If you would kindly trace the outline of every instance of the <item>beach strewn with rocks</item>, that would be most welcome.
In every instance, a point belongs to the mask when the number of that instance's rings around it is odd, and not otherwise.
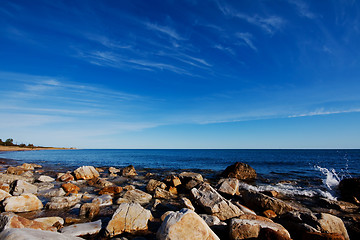
[[[143,169],[135,169],[132,165],[122,168],[94,166],[83,166],[65,171],[45,167],[32,163],[21,163],[13,160],[1,159],[0,170],[0,239],[138,239],[209,239],[285,239],[301,240],[306,239],[360,239],[360,180],[356,178],[342,180],[340,184],[341,199],[335,200],[317,197],[291,196],[274,191],[261,191],[253,187],[257,176],[256,171],[249,165],[238,162],[228,167],[219,174],[208,174],[204,171],[166,171]]]

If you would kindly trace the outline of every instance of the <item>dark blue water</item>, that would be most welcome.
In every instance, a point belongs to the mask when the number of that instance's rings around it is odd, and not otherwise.
[[[334,169],[339,176],[360,176],[360,150],[50,150],[42,151],[10,152],[1,153],[0,157],[13,159],[28,162],[41,163],[51,165],[60,165],[72,168],[84,165],[122,167],[131,164],[138,168],[152,168],[176,170],[177,169],[208,169],[218,171],[224,170],[228,166],[238,161],[247,163],[254,168],[259,175],[268,178],[280,178],[285,176],[288,178],[302,178],[307,177],[314,178],[319,177],[320,171],[313,166],[319,166],[330,170]]]

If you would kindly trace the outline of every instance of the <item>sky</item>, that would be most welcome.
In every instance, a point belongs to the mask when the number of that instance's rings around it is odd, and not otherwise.
[[[16,143],[32,143],[36,145],[85,148],[216,148],[244,149],[257,148],[360,148],[360,2],[355,0],[306,1],[302,0],[243,0],[239,1],[203,0],[137,0],[127,1],[105,0],[101,1],[91,0],[54,1],[42,0],[0,0],[0,139],[13,138]]]

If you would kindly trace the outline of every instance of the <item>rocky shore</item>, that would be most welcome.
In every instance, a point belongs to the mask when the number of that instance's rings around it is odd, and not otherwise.
[[[37,164],[19,164],[15,161],[0,159],[0,239],[8,240],[13,239],[122,239],[157,239],[161,240],[184,239],[282,239],[286,240],[321,239],[360,239],[360,179],[345,179],[340,184],[341,200],[336,201],[318,197],[291,196],[274,191],[258,191],[252,187],[257,176],[255,170],[245,163],[237,163],[227,168],[220,174],[203,174],[199,171],[181,171],[173,172],[136,169],[131,165],[122,169],[113,167],[84,166],[67,171],[45,168]]]

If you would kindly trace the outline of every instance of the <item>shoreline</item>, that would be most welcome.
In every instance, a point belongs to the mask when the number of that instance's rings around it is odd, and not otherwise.
[[[28,147],[10,146],[0,146],[0,152],[17,151],[29,151],[46,150],[76,150],[76,148],[68,148],[50,147]]]

